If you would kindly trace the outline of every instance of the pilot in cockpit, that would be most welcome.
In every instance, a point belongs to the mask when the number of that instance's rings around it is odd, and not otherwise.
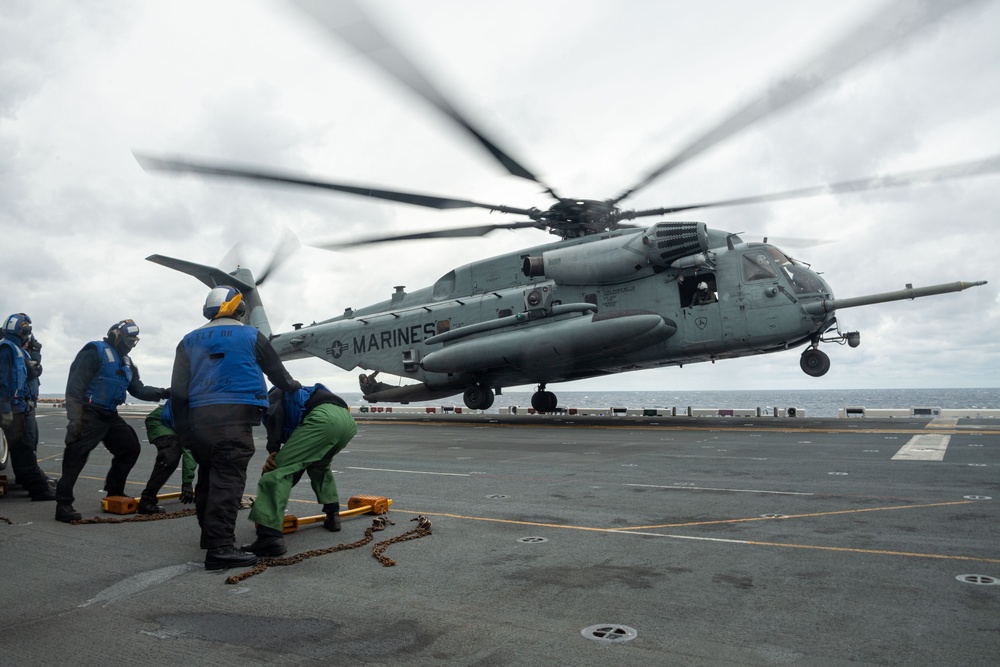
[[[698,283],[692,302],[692,306],[708,305],[717,302],[717,298],[714,291],[710,290],[707,283],[703,281]]]

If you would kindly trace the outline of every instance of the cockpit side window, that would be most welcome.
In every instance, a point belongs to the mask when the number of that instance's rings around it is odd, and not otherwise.
[[[749,282],[761,280],[775,279],[778,276],[776,271],[763,250],[752,250],[743,254],[741,259],[742,263],[743,275],[745,281]]]
[[[718,302],[717,286],[715,274],[711,273],[699,273],[684,280],[679,284],[681,306],[685,308],[709,305]]]

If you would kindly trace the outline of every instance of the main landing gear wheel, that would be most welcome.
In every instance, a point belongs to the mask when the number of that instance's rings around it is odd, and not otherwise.
[[[532,408],[541,413],[548,413],[552,412],[556,409],[558,402],[556,395],[552,392],[543,390],[538,390],[532,395],[531,402]]]
[[[485,410],[490,408],[494,402],[494,393],[489,387],[485,387],[481,385],[472,385],[465,390],[463,398],[466,405],[469,409],[478,410]]]
[[[810,348],[803,353],[800,360],[800,368],[807,374],[813,377],[820,377],[827,373],[830,367],[831,363],[828,355],[817,348]]]

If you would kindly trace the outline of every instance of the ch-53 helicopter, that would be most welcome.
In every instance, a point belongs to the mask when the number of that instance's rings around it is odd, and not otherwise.
[[[369,402],[416,402],[462,394],[469,409],[488,409],[504,387],[536,385],[531,407],[546,413],[557,408],[557,398],[547,385],[634,370],[720,360],[806,347],[799,360],[802,370],[812,376],[825,375],[831,364],[820,343],[860,344],[860,332],[841,331],[836,314],[839,309],[960,291],[986,282],[958,282],[836,299],[829,284],[811,268],[766,241],[754,242],[696,221],[662,221],[640,228],[624,221],[691,210],[899,186],[1000,171],[1000,157],[889,177],[863,179],[746,198],[642,210],[623,210],[618,204],[655,179],[748,126],[802,98],[851,67],[955,8],[938,2],[916,7],[906,1],[890,5],[801,70],[726,118],[616,198],[603,200],[562,197],[463,116],[354,4],[299,1],[295,3],[358,52],[471,134],[512,174],[536,182],[557,201],[549,209],[523,208],[311,179],[290,174],[168,157],[135,154],[143,168],[311,187],[439,209],[482,208],[527,218],[513,222],[366,239],[318,247],[336,248],[391,241],[482,235],[497,229],[539,228],[558,236],[559,241],[466,264],[447,272],[431,286],[409,292],[400,287],[385,301],[282,333],[271,333],[252,272],[242,267],[233,272],[155,254],[147,259],[192,275],[211,287],[227,283],[243,291],[249,323],[264,332],[284,360],[316,356],[346,370],[361,368],[360,389]],[[397,387],[376,380],[380,372],[408,380]]]

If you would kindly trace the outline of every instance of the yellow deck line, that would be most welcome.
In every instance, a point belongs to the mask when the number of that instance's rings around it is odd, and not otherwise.
[[[939,507],[971,504],[977,501],[965,500],[917,505],[911,505],[856,509],[793,515],[782,517],[757,517],[701,522],[693,522],[624,528],[603,528],[474,516],[440,512],[416,512],[423,515],[505,524],[592,532],[624,534],[679,539],[721,542],[746,545],[815,550],[872,555],[884,555],[914,558],[923,558],[990,563],[1000,563],[1000,558],[987,558],[958,555],[940,554],[802,544],[784,543],[737,539],[690,536],[635,532],[641,530],[672,527],[685,527],[756,521],[780,520],[849,514],[868,512]],[[394,512],[406,512],[411,513],[415,511],[394,508]]]
[[[796,518],[805,518],[859,513],[868,512],[897,510],[971,504],[976,501],[968,500],[964,500],[916,505],[905,505],[870,508],[862,508],[824,512],[808,513],[768,517],[756,517],[707,521],[629,527],[615,529],[619,531],[642,530],[696,526],[763,521],[785,520]]]

